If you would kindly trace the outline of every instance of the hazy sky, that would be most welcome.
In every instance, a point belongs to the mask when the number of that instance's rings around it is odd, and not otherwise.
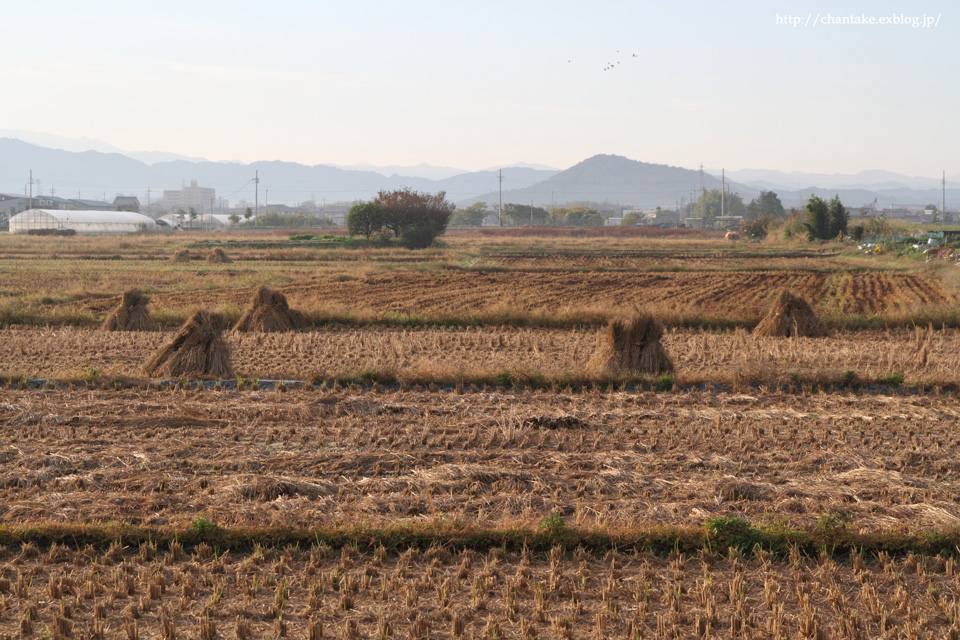
[[[306,163],[435,164],[477,169],[522,161],[564,168],[597,153],[617,153],[638,160],[676,165],[837,172],[885,169],[916,175],[957,174],[960,136],[960,4],[953,2],[584,2],[463,2],[171,1],[4,1],[0,13],[4,23],[0,78],[7,90],[0,112],[0,128],[98,138],[128,150],[162,150],[219,160],[285,160]],[[939,19],[937,26],[822,24],[830,17]],[[805,27],[777,23],[778,17],[809,20]]]

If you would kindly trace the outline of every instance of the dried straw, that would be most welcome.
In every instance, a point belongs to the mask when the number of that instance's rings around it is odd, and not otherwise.
[[[150,298],[137,289],[131,289],[124,292],[119,306],[113,311],[103,324],[102,329],[106,331],[153,331],[157,329],[157,325],[150,317],[146,307],[149,302]]]
[[[653,374],[671,373],[674,369],[673,362],[660,342],[664,329],[663,325],[648,313],[640,313],[628,319],[615,319],[599,334],[596,349],[587,366],[588,370],[596,373],[612,375],[627,375],[636,373]]]
[[[260,286],[256,292],[250,306],[234,327],[234,331],[245,332],[282,332],[302,329],[306,324],[304,316],[301,312],[289,308],[288,303],[284,294],[264,286]]]
[[[232,263],[232,261],[225,253],[221,247],[217,247],[208,255],[207,260],[208,263],[217,263],[219,264]]]
[[[147,374],[161,373],[168,376],[186,376],[197,375],[223,378],[232,376],[229,348],[222,338],[221,333],[226,327],[226,321],[221,314],[204,311],[197,311],[183,325],[172,341],[159,350],[144,366]]]
[[[786,290],[782,290],[768,313],[753,330],[753,334],[769,337],[821,337],[829,334],[827,327],[816,315],[806,300],[794,295]]]
[[[182,249],[175,254],[171,259],[172,262],[183,263],[190,262],[191,258],[190,252],[186,249]]]

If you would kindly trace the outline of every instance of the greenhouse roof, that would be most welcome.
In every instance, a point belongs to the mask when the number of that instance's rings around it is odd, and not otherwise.
[[[130,224],[138,224],[143,223],[149,225],[156,224],[152,218],[138,213],[122,211],[73,210],[30,209],[14,217],[25,216],[27,214],[40,212],[48,215],[63,223],[92,224],[109,224],[113,223]]]

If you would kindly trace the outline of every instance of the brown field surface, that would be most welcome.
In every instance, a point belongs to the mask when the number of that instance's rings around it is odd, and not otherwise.
[[[513,235],[449,234],[440,248],[422,252],[290,243],[284,233],[151,236],[118,238],[0,238],[0,488],[0,638],[157,639],[360,638],[630,638],[912,639],[960,637],[960,573],[952,546],[960,527],[959,397],[936,386],[956,383],[960,362],[957,267],[857,254],[849,245],[733,244],[704,236],[529,237]],[[116,378],[144,379],[141,366],[173,333],[105,333],[93,330],[131,285],[147,290],[151,313],[169,330],[197,308],[239,317],[258,285],[278,287],[316,325],[299,334],[226,334],[236,373],[244,378],[357,379],[371,373],[413,384],[254,391],[151,389]],[[670,325],[662,342],[677,364],[674,392],[624,391],[625,385],[575,385],[594,348],[598,323],[640,306]],[[828,339],[754,338],[748,330],[783,286],[808,299],[836,330]],[[703,532],[722,522],[745,525],[757,535],[807,541],[742,556]],[[872,395],[864,389],[811,392],[816,383],[876,382],[896,373],[918,388],[912,395]],[[90,382],[89,386],[18,390],[20,376]],[[188,543],[198,525],[229,534],[233,542]],[[496,387],[487,382],[504,372],[522,381],[557,383]],[[203,259],[213,246],[221,246],[235,262],[210,266]],[[304,535],[304,544],[275,543],[291,530]],[[168,259],[185,247],[195,258],[181,265]],[[616,542],[650,535],[667,545]],[[944,556],[906,554],[921,547]],[[689,326],[727,327],[704,333]]]
[[[611,638],[841,638],[845,639],[956,638],[958,611],[958,570],[954,559],[912,557],[838,562],[826,555],[816,558],[676,556],[661,558],[611,551],[603,557],[554,550],[547,554],[506,553],[496,548],[486,553],[410,549],[396,556],[376,548],[258,549],[251,553],[213,553],[210,547],[159,549],[144,544],[139,549],[77,550],[61,547],[41,550],[29,544],[19,551],[2,550],[0,636],[10,638],[198,638],[282,638],[420,638],[548,639]]]
[[[168,328],[178,323],[197,307],[216,308],[238,316],[259,284],[278,287],[317,324],[332,320],[368,323],[400,316],[441,323],[526,324],[562,327],[601,322],[640,305],[674,325],[753,325],[780,288],[786,287],[806,298],[835,326],[856,328],[872,317],[881,325],[925,324],[929,320],[958,324],[956,288],[945,284],[945,266],[865,257],[839,245],[828,248],[738,244],[709,239],[593,238],[497,238],[452,236],[445,247],[422,252],[385,248],[352,249],[292,243],[283,236],[226,234],[189,239],[182,237],[64,239],[0,237],[0,324],[95,324],[107,315],[123,290],[136,284],[154,297],[151,308]],[[213,266],[202,260],[212,246],[223,246],[234,263]],[[169,262],[169,257],[187,246],[195,259],[185,264]]]
[[[236,375],[251,379],[332,380],[336,378],[356,378],[373,371],[382,379],[445,382],[489,380],[506,370],[519,380],[580,380],[596,344],[598,330],[567,330],[499,327],[411,329],[375,328],[324,328],[302,333],[226,334]],[[960,366],[960,332],[954,329],[839,332],[829,337],[784,339],[755,336],[745,331],[709,332],[673,329],[662,340],[676,364],[675,380],[680,383],[715,382],[753,382],[762,384],[872,382],[899,372],[912,385],[955,384]],[[101,381],[119,377],[144,379],[143,365],[172,335],[164,332],[109,332],[62,327],[45,329],[25,328],[0,330],[0,373],[12,378],[83,379],[95,369]],[[843,380],[850,371],[856,378]]]
[[[145,525],[185,525],[202,516],[224,525],[299,526],[383,525],[444,520],[487,526],[534,524],[553,512],[561,513],[571,525],[617,530],[656,525],[696,525],[721,515],[757,521],[788,519],[792,526],[811,528],[826,514],[845,512],[856,530],[947,528],[960,526],[960,462],[956,460],[958,403],[956,396],[869,396],[841,394],[617,393],[484,392],[228,391],[0,391],[0,524],[128,522]]]

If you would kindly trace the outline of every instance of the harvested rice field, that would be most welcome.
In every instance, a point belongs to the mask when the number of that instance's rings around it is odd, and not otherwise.
[[[779,290],[785,287],[810,300],[821,314],[841,316],[904,315],[941,309],[958,301],[955,295],[930,276],[890,271],[841,273],[793,271],[676,272],[530,271],[508,272],[446,268],[442,269],[357,272],[316,272],[297,284],[279,284],[291,305],[318,319],[330,316],[337,318],[373,318],[393,314],[446,320],[500,318],[512,323],[529,317],[533,323],[601,321],[617,313],[626,313],[638,305],[680,322],[727,319],[754,323]],[[236,312],[246,306],[256,289],[251,285],[231,286],[225,282],[216,288],[153,294],[152,309],[184,317],[199,306]],[[79,293],[74,300],[66,300],[59,306],[91,317],[104,318],[117,303],[120,295],[88,296]],[[163,278],[176,278],[176,273],[165,272]]]
[[[597,346],[598,329],[565,330],[500,327],[411,329],[373,328],[326,328],[300,333],[224,333],[236,375],[249,379],[284,379],[314,381],[369,378],[425,383],[491,382],[505,370],[518,381],[603,380],[585,369]],[[898,373],[909,385],[955,385],[960,367],[960,330],[933,330],[929,328],[908,330],[840,332],[824,338],[776,338],[756,336],[742,330],[711,332],[672,329],[661,340],[676,366],[674,377],[677,383],[830,384],[873,383]],[[0,330],[0,358],[6,378],[16,380],[22,377],[67,381],[87,378],[93,370],[102,382],[116,378],[145,379],[144,363],[172,337],[165,332],[109,332],[62,327],[49,329],[23,328]]]
[[[840,245],[817,249],[804,244],[795,246],[733,244],[715,239],[654,238],[532,239],[451,236],[443,248],[419,252],[397,249],[310,246],[278,236],[216,235],[187,240],[178,236],[137,239],[85,239],[3,238],[9,245],[0,256],[0,324],[95,325],[106,319],[125,289],[136,285],[153,298],[151,310],[166,329],[173,329],[198,308],[221,311],[237,319],[261,284],[277,288],[315,325],[333,322],[360,324],[396,322],[571,327],[600,324],[639,305],[659,317],[669,326],[753,326],[782,287],[807,299],[832,327],[845,328],[924,325],[929,321],[960,326],[952,265],[867,258]],[[214,265],[205,261],[212,248],[222,248],[233,262]],[[183,263],[170,260],[178,251],[187,251],[191,259]]]
[[[667,559],[614,550],[600,556],[554,549],[546,553],[430,549],[388,553],[385,548],[260,548],[248,553],[217,553],[206,543],[189,550],[174,542],[167,549],[146,543],[126,549],[114,544],[105,550],[25,547],[2,554],[0,636],[12,638],[238,638],[343,638],[519,638],[575,639],[584,638],[829,638],[876,639],[956,637],[958,571],[955,559],[911,557],[864,560],[854,554],[849,562],[838,562],[829,556],[774,559],[763,553],[753,557],[675,554]]]
[[[627,638],[867,639],[960,638],[960,435],[958,279],[947,268],[858,255],[841,245],[732,244],[700,234],[673,238],[527,238],[456,234],[432,251],[333,248],[289,243],[284,236],[238,235],[84,239],[0,238],[0,638],[148,639],[363,638]],[[189,386],[186,379],[151,388],[143,368],[194,311],[212,312],[231,324],[242,317],[261,284],[285,294],[301,332],[219,334],[220,318],[182,336],[217,361],[229,350],[231,385]],[[660,342],[676,367],[671,376],[596,377],[585,373],[607,320],[643,308],[667,326]],[[831,333],[823,338],[765,338],[749,333],[784,286],[809,301]],[[96,330],[134,285],[151,298],[145,308],[158,331],[106,332]],[[141,298],[132,294],[115,324],[146,322]],[[288,311],[279,297],[260,291],[264,311]],[[307,380],[315,385],[255,385],[256,379]],[[210,265],[205,256],[219,246],[232,262]],[[170,260],[187,249],[189,261]]]
[[[812,529],[823,515],[843,512],[857,531],[960,526],[960,464],[955,455],[960,404],[955,396],[898,397],[843,394],[618,393],[484,392],[233,391],[135,390],[109,391],[4,391],[0,392],[0,423],[5,447],[0,453],[0,522],[124,523],[183,526],[202,516],[228,526],[287,525],[313,526],[414,523],[441,519],[485,526],[527,525],[559,512],[570,525],[614,530],[659,525],[699,524],[718,516],[737,516],[756,522],[783,517],[796,526]]]

